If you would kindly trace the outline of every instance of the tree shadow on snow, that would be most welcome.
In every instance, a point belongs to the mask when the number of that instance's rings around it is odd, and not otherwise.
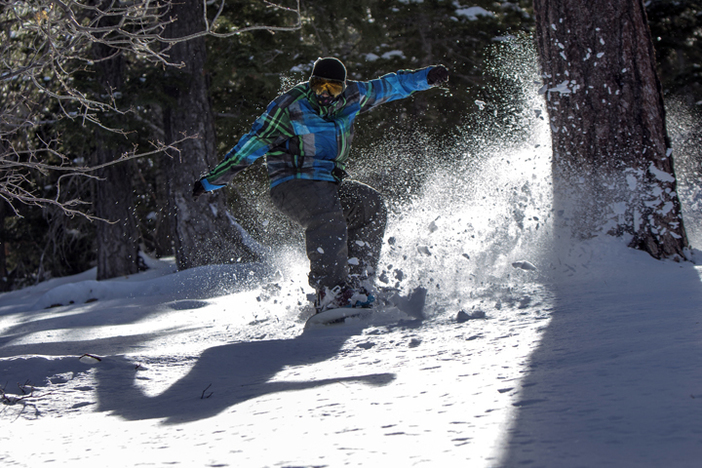
[[[702,348],[700,344],[702,313],[702,285],[696,268],[689,263],[659,262],[640,252],[626,253],[621,269],[605,270],[584,280],[561,280],[554,285],[555,303],[551,320],[530,360],[529,373],[523,380],[515,404],[516,412],[499,466],[509,468],[520,466],[539,467],[647,467],[674,466],[678,468],[697,467],[702,459]]]
[[[305,366],[325,361],[336,356],[348,337],[342,333],[306,333],[292,339],[242,342],[213,347],[206,350],[199,358],[191,370],[162,393],[155,396],[148,396],[135,384],[140,372],[133,363],[121,356],[104,359],[97,367],[96,376],[99,411],[108,411],[127,420],[165,418],[165,424],[174,424],[198,420],[214,416],[231,407],[254,398],[274,393],[308,389],[344,382],[357,382],[375,386],[386,385],[395,379],[395,374],[379,373],[329,378],[316,380],[282,381],[268,382],[282,369],[289,366]]]
[[[37,313],[23,312],[29,319],[7,328],[0,337],[0,357],[7,357],[19,354],[56,354],[56,350],[69,347],[60,343],[35,343],[18,346],[13,344],[33,334],[58,330],[68,329],[76,331],[83,329],[134,324],[173,310],[192,310],[208,306],[208,302],[204,300],[178,300],[165,302],[160,298],[147,298],[145,299],[135,299],[132,304],[125,304],[121,301],[114,303],[105,304],[100,301],[86,305],[68,306],[60,308],[36,311]],[[97,348],[84,347],[83,349],[96,354],[103,353],[99,344]],[[124,340],[134,343],[139,343],[138,337],[128,337]],[[65,352],[69,354],[77,354],[74,348]],[[25,352],[18,352],[17,347],[25,348]],[[147,340],[155,334],[146,334]],[[173,330],[165,330],[161,333],[169,333]],[[32,315],[41,315],[38,318]],[[115,337],[119,340],[124,337]],[[96,340],[102,342],[108,340]]]

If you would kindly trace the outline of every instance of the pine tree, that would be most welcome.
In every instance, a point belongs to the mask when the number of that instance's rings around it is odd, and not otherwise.
[[[184,136],[196,137],[187,140],[177,146],[177,151],[169,151],[170,161],[167,170],[170,198],[173,203],[173,236],[178,267],[182,269],[213,263],[246,262],[258,259],[258,255],[245,245],[241,228],[228,214],[223,197],[201,197],[196,200],[191,197],[193,183],[206,172],[207,168],[216,164],[214,121],[208,94],[207,77],[205,69],[206,52],[204,36],[174,44],[169,52],[170,60],[177,64],[182,64],[182,68],[170,71],[173,77],[167,88],[172,104],[164,111],[164,125],[167,139],[174,141]],[[182,38],[204,30],[202,4],[199,0],[188,0],[172,5],[171,13],[175,19],[166,29],[165,34],[167,38]]]
[[[133,211],[131,164],[119,164],[105,167],[97,172],[93,192],[93,206],[95,215],[103,221],[96,222],[97,273],[98,280],[134,274],[139,270],[139,237]],[[125,62],[123,54],[117,49],[98,42],[92,45],[92,56],[96,64],[99,92],[104,95],[118,98],[123,94],[125,70]],[[94,151],[94,165],[98,166],[118,160],[120,156],[128,150],[126,138],[122,135],[122,131],[107,131],[99,126],[94,134],[97,139]],[[117,111],[110,120],[114,128],[125,128],[125,120]],[[110,17],[99,20],[102,26],[114,25],[118,19]],[[100,7],[105,10],[109,5],[105,4]]]

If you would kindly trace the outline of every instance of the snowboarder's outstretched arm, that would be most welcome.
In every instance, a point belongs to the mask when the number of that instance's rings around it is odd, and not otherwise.
[[[243,136],[236,145],[227,153],[222,161],[211,171],[195,183],[192,196],[196,197],[204,193],[225,187],[238,173],[269,152],[271,148],[294,135],[289,114],[285,106],[281,106],[284,95],[269,104],[267,110],[255,122],[250,132]]]
[[[442,65],[437,65],[414,71],[408,70],[403,70],[385,75],[377,79],[366,82],[358,82],[359,90],[362,94],[361,103],[361,112],[366,112],[382,104],[411,96],[415,92],[429,89],[434,86],[447,82],[449,77],[448,69]]]

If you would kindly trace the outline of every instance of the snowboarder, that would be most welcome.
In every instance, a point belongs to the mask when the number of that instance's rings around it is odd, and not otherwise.
[[[215,168],[194,184],[193,197],[222,188],[238,173],[262,156],[266,155],[271,197],[275,207],[305,228],[307,256],[310,262],[309,284],[317,291],[315,306],[317,312],[340,307],[366,307],[374,300],[372,284],[379,257],[385,229],[387,212],[381,194],[367,185],[346,179],[345,165],[353,136],[353,124],[357,115],[384,103],[404,98],[448,81],[448,69],[442,65],[432,66],[417,71],[398,71],[367,82],[347,80],[346,66],[337,58],[327,57],[316,61],[309,81],[301,83],[275,99],[255,122],[250,132],[242,137]]]

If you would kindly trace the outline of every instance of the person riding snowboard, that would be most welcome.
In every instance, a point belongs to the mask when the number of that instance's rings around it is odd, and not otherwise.
[[[367,307],[373,302],[372,285],[379,258],[386,225],[387,211],[380,193],[367,185],[346,179],[345,167],[353,135],[353,124],[358,114],[372,109],[381,104],[404,98],[448,81],[450,73],[442,64],[414,71],[404,70],[365,82],[348,80],[346,66],[337,58],[327,57],[316,60],[309,81],[297,85],[271,102],[264,113],[256,120],[250,132],[242,137],[215,168],[195,182],[193,193],[195,197],[224,187],[240,172],[262,156],[266,155],[271,197],[274,206],[305,229],[306,250],[310,263],[309,283],[316,291],[315,312],[342,307]]]

